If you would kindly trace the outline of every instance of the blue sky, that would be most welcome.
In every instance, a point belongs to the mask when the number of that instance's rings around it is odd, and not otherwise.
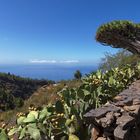
[[[106,47],[101,45],[95,41],[95,36],[97,28],[102,24],[114,20],[125,19],[134,21],[135,22],[140,22],[140,14],[139,10],[140,0],[0,0],[0,64],[31,63],[57,63],[70,63],[85,62],[94,63],[98,61],[103,57],[105,52],[115,53],[117,50],[110,47]]]

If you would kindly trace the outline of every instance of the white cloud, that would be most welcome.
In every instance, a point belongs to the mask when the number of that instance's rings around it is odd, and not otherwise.
[[[43,60],[33,59],[35,60],[30,60],[30,63],[56,63],[56,61],[54,60]]]
[[[60,61],[60,63],[79,63],[79,60],[63,60],[65,61]]]
[[[34,59],[29,61],[31,63],[50,63],[51,64],[56,63],[60,64],[59,63],[63,64],[64,63],[70,64],[71,63],[79,63],[79,60],[65,60],[61,61],[51,60],[47,60],[43,59],[43,60]]]

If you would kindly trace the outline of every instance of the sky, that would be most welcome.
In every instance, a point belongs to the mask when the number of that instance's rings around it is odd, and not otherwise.
[[[0,64],[14,64],[37,63],[84,63],[95,63],[99,62],[106,52],[114,53],[118,50],[110,47],[103,46],[95,40],[96,31],[101,24],[115,20],[130,20],[136,22],[140,22],[140,13],[139,9],[140,1],[138,0],[0,0]]]

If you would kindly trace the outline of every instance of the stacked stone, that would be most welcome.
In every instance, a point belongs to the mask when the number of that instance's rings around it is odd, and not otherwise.
[[[140,140],[140,80],[134,82],[130,87],[122,92],[117,96],[115,97],[113,102],[109,102],[100,108],[91,110],[87,113],[84,116],[87,123],[89,124],[91,132],[91,140]]]

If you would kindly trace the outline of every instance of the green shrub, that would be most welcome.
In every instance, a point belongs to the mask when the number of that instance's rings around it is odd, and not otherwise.
[[[128,65],[122,68],[114,68],[110,70],[105,72],[97,71],[96,73],[90,74],[82,78],[82,85],[77,88],[70,88],[66,87],[58,93],[59,97],[55,104],[50,104],[45,107],[41,109],[37,109],[33,107],[29,107],[29,113],[25,114],[21,113],[18,114],[16,126],[8,131],[7,129],[1,129],[1,136],[7,138],[7,136],[10,138],[16,135],[18,136],[18,139],[31,139],[38,140],[42,139],[51,140],[81,140],[90,139],[88,136],[88,127],[85,123],[84,118],[84,114],[91,108],[96,108],[104,104],[108,101],[113,99],[116,95],[124,89],[128,87],[133,81],[140,78],[140,63],[134,67]]]

